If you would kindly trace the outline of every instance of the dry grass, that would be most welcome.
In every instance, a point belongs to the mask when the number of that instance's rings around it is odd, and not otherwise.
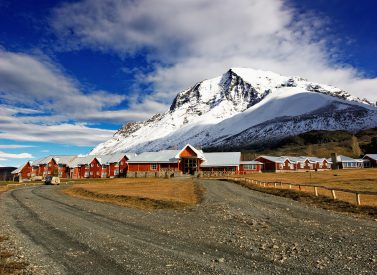
[[[377,168],[370,168],[372,169],[335,170],[312,172],[297,172],[275,173],[270,173],[248,174],[247,177],[257,180],[266,181],[279,181],[288,183],[307,184],[346,189],[358,191],[377,191]]]
[[[139,178],[137,179],[119,179],[97,180],[87,180],[82,184],[83,181],[76,181],[76,184],[63,190],[66,194],[82,198],[111,203],[119,205],[141,209],[176,208],[181,208],[195,205],[201,201],[203,191],[202,187],[195,183],[190,179],[186,180],[168,179],[161,179],[149,178],[143,179]]]
[[[318,186],[322,186],[330,188],[344,189],[354,191],[364,191],[377,192],[377,169],[354,169],[350,170],[336,170],[313,172],[296,172],[248,174],[246,177],[251,179],[268,182],[278,182],[287,183],[276,187],[288,189],[289,187],[288,183],[309,185]],[[356,195],[351,193],[336,191],[337,199],[351,203],[356,205]],[[377,206],[377,195],[371,195],[361,194],[361,205]],[[303,192],[314,193],[314,188],[305,186],[298,187],[292,185],[292,190],[303,191]],[[318,194],[327,197],[332,197],[331,191],[323,188],[318,188]]]
[[[240,181],[235,181],[235,183],[239,184],[248,188],[254,190],[274,195],[288,198],[325,209],[348,213],[361,217],[376,219],[377,215],[377,207],[368,205],[358,206],[349,202],[342,200],[334,200],[327,196],[320,195],[316,197],[313,193],[305,192],[301,192],[297,189],[284,189],[269,187],[264,187],[254,184],[248,182]]]
[[[7,186],[0,186],[0,194],[3,192],[7,191]]]

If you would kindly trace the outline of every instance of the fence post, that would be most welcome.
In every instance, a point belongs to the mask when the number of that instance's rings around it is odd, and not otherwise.
[[[276,182],[274,182],[274,188],[276,188]]]
[[[299,185],[299,191],[301,191],[301,185]]]
[[[266,187],[266,183],[264,181],[263,186]]]
[[[361,204],[361,197],[359,193],[356,193],[356,202],[359,207]]]
[[[292,189],[292,185],[290,183],[289,185],[289,189]]]
[[[318,196],[318,191],[317,186],[314,186],[315,197],[316,196]]]
[[[336,199],[336,195],[335,190],[331,190],[332,196],[335,201]]]

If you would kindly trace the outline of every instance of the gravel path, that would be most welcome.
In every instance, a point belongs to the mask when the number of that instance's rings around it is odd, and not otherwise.
[[[204,203],[191,209],[181,210],[164,210],[144,211],[69,197],[59,192],[60,187],[52,186],[32,187],[13,190],[0,196],[0,234],[6,234],[13,238],[18,250],[25,256],[38,273],[55,274],[200,274],[204,273],[225,274],[288,274],[332,273],[345,274],[368,274],[375,273],[377,269],[377,221],[357,219],[333,212],[318,209],[287,199],[253,191],[232,183],[203,180],[199,182],[207,189]]]

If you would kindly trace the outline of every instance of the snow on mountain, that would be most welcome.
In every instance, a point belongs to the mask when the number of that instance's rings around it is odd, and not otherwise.
[[[199,82],[191,88],[183,91],[177,95],[168,111],[162,114],[158,114],[143,122],[134,122],[126,124],[114,134],[113,138],[99,145],[92,150],[91,154],[103,154],[121,151],[153,151],[170,148],[179,148],[188,143],[195,146],[218,147],[225,145],[229,147],[266,141],[297,134],[311,130],[347,130],[354,131],[377,126],[377,108],[369,102],[352,96],[346,92],[334,87],[311,82],[299,77],[288,77],[267,71],[255,70],[247,68],[233,68],[221,76]]]

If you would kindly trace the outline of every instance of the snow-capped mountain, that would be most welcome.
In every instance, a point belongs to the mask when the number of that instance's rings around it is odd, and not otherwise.
[[[208,147],[220,147],[225,145],[229,147],[275,140],[313,130],[343,130],[356,131],[368,128],[377,127],[377,108],[365,99],[361,100],[335,87],[314,83],[299,77],[286,77],[272,72],[243,68],[232,68],[221,76],[211,79],[202,81],[190,88],[179,93],[174,100],[169,110],[162,114],[158,114],[143,122],[136,122],[128,123],[118,130],[111,139],[98,145],[92,150],[90,154],[105,154],[120,151],[154,151],[171,148],[179,148],[189,143],[195,146]]]

